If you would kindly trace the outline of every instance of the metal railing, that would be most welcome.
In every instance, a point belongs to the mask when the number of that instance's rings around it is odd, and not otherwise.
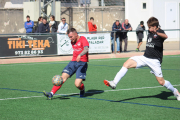
[[[165,32],[168,36],[168,40],[167,38],[165,45],[164,43],[165,49],[166,50],[180,50],[180,29],[164,29]],[[137,38],[136,37],[136,31],[134,30],[130,31],[98,31],[96,33],[92,32],[79,32],[77,33],[82,35],[85,34],[100,34],[109,33],[109,35],[112,33],[116,36],[116,33],[119,32],[127,32],[128,40],[130,44],[128,45],[130,46],[132,46],[127,49],[130,51],[135,51],[136,45],[138,44],[134,43],[135,42],[136,42]],[[53,37],[54,35],[54,39],[58,39],[57,38],[57,35],[66,35],[62,33],[19,33],[17,34],[0,34],[0,42],[3,37],[22,36],[20,37],[28,39],[30,38],[26,38],[26,36],[30,36],[31,37],[35,36],[42,37]],[[113,37],[113,40],[110,41],[113,42],[114,53],[116,54],[117,51],[118,51],[116,45],[116,37],[115,37]],[[148,30],[145,30],[144,33],[144,40],[146,43],[147,38]],[[145,50],[145,43],[142,49]],[[3,46],[2,43],[0,46]],[[118,40],[122,40],[121,38]],[[131,42],[131,41],[135,41],[134,42]],[[38,40],[40,40],[39,38]],[[53,40],[55,41],[57,40]],[[122,47],[121,45],[120,47]]]

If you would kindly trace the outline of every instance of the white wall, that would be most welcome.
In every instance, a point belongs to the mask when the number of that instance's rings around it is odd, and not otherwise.
[[[180,8],[179,7],[180,0],[125,0],[125,18],[128,19],[129,19],[129,23],[130,23],[134,31],[137,27],[140,22],[140,21],[144,21],[144,23],[147,31],[148,28],[146,23],[148,19],[153,16],[158,18],[159,21],[162,29],[165,29],[165,3],[168,2],[176,2],[178,7],[177,11],[178,15],[177,14],[178,19],[177,23],[178,22],[177,28],[173,28],[176,29],[180,29],[179,26],[180,26],[179,14],[180,14],[179,11]],[[130,32],[129,31],[128,36],[129,41],[136,41],[137,39],[135,32]],[[178,38],[174,39],[168,39],[166,40],[173,41],[179,40],[179,31],[178,33]],[[146,3],[146,9],[142,9],[142,4],[145,3]],[[145,41],[147,37],[145,33],[145,36],[144,41]]]
[[[129,23],[130,23],[134,31],[140,23],[140,21],[144,21],[144,24],[146,28],[147,30],[148,28],[146,23],[148,19],[149,18],[152,16],[153,16],[152,5],[152,0],[125,0],[125,19],[129,19]],[[136,33],[134,32],[129,32],[128,35],[128,40],[131,41],[135,41],[137,40]],[[146,3],[147,8],[145,11],[142,7],[143,2]],[[145,39],[144,37],[145,40],[147,36],[146,35],[146,34],[144,34],[145,36],[144,35]]]

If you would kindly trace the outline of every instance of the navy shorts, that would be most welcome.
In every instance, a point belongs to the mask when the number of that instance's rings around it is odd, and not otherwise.
[[[63,69],[62,73],[66,73],[70,75],[70,78],[75,72],[76,74],[76,79],[81,79],[85,80],[86,76],[86,73],[88,65],[87,62],[85,62],[79,61],[81,62],[74,61],[70,61],[68,65]]]

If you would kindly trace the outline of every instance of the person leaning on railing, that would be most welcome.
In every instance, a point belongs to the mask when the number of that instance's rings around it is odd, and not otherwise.
[[[123,30],[120,37],[120,52],[122,52],[122,41],[123,39],[125,43],[124,48],[124,52],[127,52],[128,38],[127,33],[128,31],[132,31],[132,29],[131,25],[128,20],[127,18],[125,21],[125,22],[122,23],[122,28]]]
[[[50,32],[49,23],[48,25],[47,20],[44,16],[43,19],[43,20],[41,24],[39,24],[38,29],[38,33],[49,33]]]
[[[50,33],[54,33],[57,32],[58,27],[57,26],[57,22],[55,21],[55,17],[56,16],[52,15],[50,17],[49,25],[50,29]]]
[[[26,17],[27,20],[24,24],[25,30],[26,28],[26,33],[32,33],[33,28],[34,24],[34,23],[31,19],[30,21],[30,16],[28,14]]]
[[[60,25],[59,23],[57,33],[66,33],[68,29],[68,24],[66,23],[66,19],[63,17],[61,20]]]
[[[38,27],[40,23],[41,25],[43,18],[40,16],[38,19],[38,21],[36,25],[34,25],[33,29],[33,33],[38,33]]]
[[[112,31],[116,31],[116,32],[115,36],[114,36],[114,32],[111,32],[111,41],[112,45],[111,49],[112,47],[112,51],[114,54],[114,37],[116,38],[117,49],[117,53],[120,53],[120,45],[119,40],[120,34],[120,30],[122,30],[122,27],[120,23],[119,24],[119,20],[116,20],[116,22],[114,22],[112,27]]]

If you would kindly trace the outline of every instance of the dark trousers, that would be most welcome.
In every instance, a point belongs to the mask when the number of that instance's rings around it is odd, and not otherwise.
[[[122,44],[123,40],[124,40],[125,45],[124,46],[124,51],[127,51],[128,39],[127,37],[125,38],[126,39],[120,39],[120,52],[122,52]]]

